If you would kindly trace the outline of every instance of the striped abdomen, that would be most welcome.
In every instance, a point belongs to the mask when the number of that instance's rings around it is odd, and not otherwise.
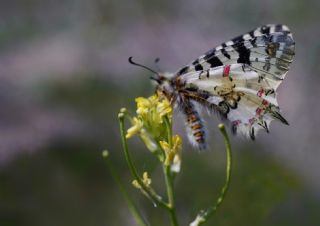
[[[183,110],[185,114],[186,118],[186,124],[188,135],[188,137],[191,143],[200,149],[205,149],[206,147],[206,135],[202,121],[196,108],[192,102],[188,101],[184,103],[184,107]]]

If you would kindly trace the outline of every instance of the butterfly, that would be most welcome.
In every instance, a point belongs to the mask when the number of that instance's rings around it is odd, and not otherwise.
[[[216,112],[231,125],[231,129],[234,134],[240,133],[254,140],[256,132],[263,129],[269,132],[270,122],[274,119],[288,125],[287,120],[281,115],[277,100],[276,90],[284,78],[295,55],[295,43],[288,27],[284,25],[264,25],[244,34],[234,38],[210,50],[192,62],[174,73],[159,73],[143,65],[133,62],[130,56],[129,63],[149,69],[156,74],[150,78],[157,82],[156,89],[169,99],[173,105],[180,110],[185,117],[185,122],[190,142],[199,149],[205,149],[207,145],[207,134],[201,112],[203,108],[212,113]]]

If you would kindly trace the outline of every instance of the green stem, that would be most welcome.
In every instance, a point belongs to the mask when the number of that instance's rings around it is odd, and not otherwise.
[[[169,209],[169,208],[168,204],[163,201],[161,197],[157,195],[154,191],[150,189],[144,184],[139,175],[133,163],[130,153],[129,153],[127,141],[125,136],[124,119],[124,113],[119,113],[118,117],[119,119],[120,129],[121,139],[125,156],[129,169],[131,173],[134,178],[138,182],[141,187],[146,193],[151,200],[156,205]]]
[[[226,164],[226,176],[225,183],[221,190],[220,194],[217,200],[214,205],[210,207],[206,210],[199,213],[196,218],[190,225],[191,226],[197,226],[202,224],[206,222],[217,210],[224,200],[226,194],[229,188],[232,170],[232,154],[230,141],[227,133],[223,124],[219,124],[219,128],[224,138],[224,141],[226,149],[226,159],[227,157]]]
[[[169,146],[172,148],[173,144],[172,143],[172,125],[169,118],[167,117],[169,116],[165,116],[164,119],[167,131],[167,136],[168,136],[167,138]]]
[[[171,224],[173,226],[178,226],[178,222],[176,214],[175,204],[174,200],[173,181],[172,175],[170,167],[171,167],[170,165],[168,166],[163,165],[163,168],[165,179],[167,193],[169,205],[170,208],[168,210],[170,214],[170,218]]]
[[[147,222],[144,219],[141,214],[138,210],[137,206],[133,203],[133,201],[128,194],[120,180],[118,175],[116,172],[112,163],[109,159],[109,155],[108,151],[103,151],[103,156],[106,160],[108,169],[111,175],[115,181],[120,191],[125,199],[128,206],[133,216],[137,222],[139,226],[148,226]]]
[[[174,198],[174,192],[173,188],[174,176],[171,171],[171,166],[169,165],[163,165],[163,170],[165,178],[166,187],[168,199],[169,206],[170,220],[172,226],[179,226],[177,218],[176,213]],[[172,123],[171,123],[169,118],[166,116],[164,118],[167,130],[167,136],[168,143],[171,149],[173,147],[172,136]]]

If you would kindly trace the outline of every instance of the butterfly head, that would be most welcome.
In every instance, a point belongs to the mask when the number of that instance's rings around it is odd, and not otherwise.
[[[175,92],[174,90],[173,79],[174,74],[172,73],[160,73],[158,79],[156,89],[160,92],[170,100],[172,99]]]

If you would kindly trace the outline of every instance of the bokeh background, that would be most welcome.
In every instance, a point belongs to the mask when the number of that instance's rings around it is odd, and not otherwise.
[[[156,208],[130,185],[131,179],[121,150],[117,119],[118,110],[124,106],[134,112],[134,98],[138,96],[150,96],[153,92],[148,72],[128,64],[127,59],[132,56],[141,63],[152,66],[155,58],[160,57],[160,68],[164,71],[174,71],[220,43],[263,24],[282,23],[290,26],[296,41],[296,57],[286,79],[279,88],[279,100],[283,113],[290,123],[289,127],[277,122],[272,123],[270,134],[260,133],[255,142],[232,136],[234,159],[234,171],[230,191],[222,207],[208,225],[248,225],[315,226],[320,225],[320,180],[319,173],[320,151],[320,109],[319,105],[320,63],[319,21],[320,0],[264,1],[242,0],[227,1],[221,0],[181,1],[131,0],[1,0],[0,9],[0,226],[99,225],[136,225],[101,156],[101,150],[110,150],[112,160],[124,184],[143,213],[149,220],[151,225],[168,225],[167,215],[161,210]],[[184,141],[182,172],[176,180],[178,213],[181,225],[185,225],[193,219],[199,209],[205,207],[216,198],[223,183],[225,171],[225,159],[221,135],[217,131],[218,117],[206,118],[210,131],[210,150],[203,153],[194,150]],[[157,190],[164,191],[159,165],[138,140],[133,139],[129,144],[141,171],[151,171]],[[181,117],[176,115],[175,132],[184,134]]]

